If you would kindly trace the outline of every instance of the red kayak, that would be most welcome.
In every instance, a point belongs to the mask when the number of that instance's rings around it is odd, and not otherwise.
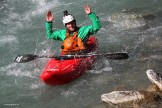
[[[49,85],[62,85],[70,82],[76,79],[82,75],[86,72],[86,70],[90,69],[94,63],[95,58],[96,58],[95,56],[91,56],[91,57],[82,58],[78,58],[66,60],[58,60],[53,58],[49,60],[45,68],[40,77],[43,82]],[[96,52],[98,46],[97,39],[93,36],[89,37],[89,38],[87,42],[87,46],[88,52]]]

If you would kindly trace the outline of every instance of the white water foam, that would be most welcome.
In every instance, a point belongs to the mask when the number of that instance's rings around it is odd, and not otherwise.
[[[7,51],[11,52],[19,48],[17,47],[19,43],[17,38],[15,36],[11,35],[8,35],[6,36],[1,37],[0,42],[0,47],[6,47],[6,44],[8,46],[9,50]]]
[[[30,89],[33,89],[31,90],[36,89],[43,87],[45,85],[41,83],[40,83],[37,81],[35,82],[30,85]]]
[[[4,36],[0,38],[0,46],[2,46],[4,44],[9,44],[13,43],[14,45],[14,43],[17,44],[18,44],[17,38],[15,36],[11,35],[6,35],[8,36]]]
[[[5,25],[11,29],[8,29],[8,32],[13,33],[15,32],[16,34],[16,31],[24,28],[28,28],[33,27],[32,22],[32,18],[38,16],[44,16],[45,18],[45,14],[44,13],[53,8],[57,7],[59,5],[59,1],[57,0],[50,2],[45,1],[47,0],[40,0],[42,1],[38,0],[27,1],[23,2],[25,3],[31,2],[32,5],[35,5],[34,8],[33,8],[26,10],[22,10],[25,12],[21,13],[15,12],[16,8],[12,4],[17,4],[18,1],[17,0],[13,0],[12,3],[7,5],[7,3],[5,7],[9,8],[8,9],[5,14],[6,14],[6,18],[1,19],[1,21],[0,22],[4,24]],[[23,6],[23,4],[18,4],[21,5]]]
[[[61,92],[61,96],[62,95],[66,97],[77,95],[78,93],[77,89],[69,89],[69,90]]]
[[[73,85],[69,88],[68,89],[64,89],[61,93],[62,96],[66,97],[75,96],[79,94],[81,90],[82,91],[83,90],[84,91],[85,90],[84,87],[89,86],[87,87],[92,86],[85,80],[83,79],[77,82],[77,83]],[[81,89],[78,89],[79,88]]]
[[[101,59],[95,63],[94,69],[88,71],[89,73],[98,74],[99,74],[105,71],[112,71],[112,68],[111,68],[109,63],[107,59]],[[100,62],[101,61],[103,62]]]
[[[18,77],[27,76],[25,77],[35,78],[35,74],[34,76],[31,71],[27,71],[31,69],[26,70],[28,69],[26,69],[24,68],[28,66],[24,64],[21,65],[16,63],[11,63],[11,64],[4,66],[0,68],[1,71],[6,73],[7,76],[20,76]],[[29,65],[28,67],[30,67]]]
[[[32,4],[36,4],[36,9],[35,10],[30,13],[32,14],[28,14],[28,13],[25,15],[32,15],[33,16],[41,14],[47,11],[52,9],[53,8],[58,6],[59,5],[59,1],[57,0],[50,2],[45,1],[47,0],[40,0],[42,1],[38,0],[32,0]],[[43,7],[43,8],[42,9],[42,7]]]

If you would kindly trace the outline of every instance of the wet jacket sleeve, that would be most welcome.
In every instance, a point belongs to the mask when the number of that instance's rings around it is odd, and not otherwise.
[[[65,33],[66,31],[65,30],[61,30],[55,31],[53,33],[52,26],[52,22],[46,22],[46,35],[48,39],[51,39],[63,41],[65,38]]]
[[[93,13],[91,13],[87,16],[91,19],[92,23],[92,29],[91,27],[92,31],[89,32],[92,32],[92,34],[98,33],[97,32],[101,27],[100,20],[98,16],[96,16],[96,14],[92,12]]]
[[[92,14],[91,12],[88,16],[92,22],[92,24],[88,26],[84,26],[80,28],[78,35],[82,40],[86,40],[89,36],[97,33],[98,31],[99,29],[100,31],[101,26],[99,17],[97,16],[96,15],[96,14],[92,12]]]

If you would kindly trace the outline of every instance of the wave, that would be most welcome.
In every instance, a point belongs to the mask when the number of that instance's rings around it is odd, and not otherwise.
[[[14,44],[18,44],[18,41],[16,37],[12,35],[7,35],[9,36],[5,36],[1,37],[0,42],[0,46],[7,44],[11,44],[9,45]]]
[[[35,72],[41,71],[39,69],[35,68],[33,69],[35,70],[30,69],[33,68],[33,64],[32,63],[28,64],[23,64],[11,63],[5,66],[1,67],[0,68],[0,69],[2,73],[1,74],[3,73],[4,75],[4,73],[8,76],[25,77],[24,76],[26,77],[35,78],[38,76],[36,75],[35,74],[35,73],[31,71],[37,71]]]

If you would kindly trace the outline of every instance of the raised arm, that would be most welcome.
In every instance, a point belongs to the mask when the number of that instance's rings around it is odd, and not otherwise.
[[[97,33],[97,32],[101,27],[100,20],[98,16],[97,17],[95,13],[91,11],[91,9],[87,4],[86,6],[85,4],[84,9],[89,18],[91,19],[92,23],[92,27],[91,34],[93,34]]]
[[[60,30],[53,32],[52,27],[52,21],[54,20],[54,16],[51,11],[48,11],[46,15],[46,22],[47,20],[46,25],[46,34],[48,39],[52,39],[59,40],[63,41],[65,37],[64,34],[65,34],[65,30]]]

